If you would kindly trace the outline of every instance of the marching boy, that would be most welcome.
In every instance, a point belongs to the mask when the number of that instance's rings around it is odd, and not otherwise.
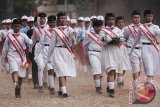
[[[3,48],[2,55],[3,55],[2,59],[4,63],[5,61],[5,59],[8,58],[8,62],[10,67],[10,72],[12,76],[12,79],[15,85],[15,96],[16,98],[20,98],[21,96],[21,87],[23,79],[26,75],[26,69],[28,65],[27,62],[25,52],[24,50],[26,49],[26,44],[30,45],[32,44],[32,40],[28,38],[28,36],[26,34],[22,33],[19,32],[21,27],[21,20],[19,19],[14,19],[12,23],[13,33],[8,34],[5,41]]]

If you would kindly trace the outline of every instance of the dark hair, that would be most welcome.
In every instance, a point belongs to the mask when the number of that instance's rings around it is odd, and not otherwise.
[[[145,10],[144,12],[144,16],[146,16],[148,14],[153,14],[153,11],[149,10]]]
[[[140,15],[140,12],[138,10],[134,10],[131,15],[131,16],[136,15]]]
[[[58,19],[62,16],[66,16],[66,13],[64,12],[61,12],[57,13],[57,19]]]
[[[117,24],[118,20],[124,20],[125,22],[125,20],[123,16],[118,16],[118,18],[117,16],[115,21]]]
[[[48,17],[48,21],[55,21],[56,20],[56,16],[52,15],[51,15],[49,16]]]
[[[103,25],[103,21],[99,20],[94,20],[92,23],[92,25],[93,27],[98,26],[102,26]]]
[[[106,13],[105,18],[105,20],[109,18],[110,17],[114,17],[115,19],[115,17],[114,13]]]

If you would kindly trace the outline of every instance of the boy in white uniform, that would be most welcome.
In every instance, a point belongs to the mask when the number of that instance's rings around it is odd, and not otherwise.
[[[27,64],[26,56],[24,51],[26,48],[26,44],[30,45],[32,44],[32,40],[28,38],[28,36],[26,34],[22,33],[19,32],[21,27],[21,23],[20,19],[14,19],[12,23],[12,26],[14,31],[7,36],[3,47],[2,56],[3,56],[2,59],[4,63],[5,61],[5,59],[8,58],[8,62],[10,67],[10,72],[12,76],[12,79],[15,85],[15,96],[16,98],[20,98],[21,96],[21,92],[20,94],[21,88],[21,87],[23,79],[26,75],[26,69],[28,65]]]
[[[44,41],[44,36],[46,36],[46,33],[44,32],[47,22],[47,18],[45,13],[39,13],[37,17],[37,22],[38,26],[33,29],[33,34],[32,38],[33,42],[32,46],[30,48],[30,53],[32,49],[35,44],[35,49],[34,54],[35,52],[34,57],[35,55],[34,59],[37,64],[38,68],[38,76],[39,88],[39,92],[42,93],[43,93],[43,84],[44,80],[43,80],[44,78],[43,73],[45,65],[43,59],[42,50],[44,46],[43,39]]]
[[[129,57],[127,48],[126,43],[125,41],[124,44],[120,45],[122,46],[120,47],[123,55],[122,58],[123,56],[122,64],[122,68],[123,72],[118,72],[117,75],[117,79],[118,87],[124,86],[124,81],[123,77],[125,73],[125,71],[131,70],[131,66]],[[116,25],[122,32],[123,34],[124,28],[125,21],[123,16],[119,16],[117,17],[116,18]]]
[[[140,25],[141,25],[140,22],[141,17],[140,16],[140,12],[138,10],[134,10],[136,11],[133,11],[131,16],[132,18],[132,24],[129,25],[124,28],[124,34],[123,32],[125,39],[126,37],[127,43],[128,51],[130,51],[131,47],[133,44],[137,35],[138,30]],[[140,44],[137,44],[132,55],[128,56],[130,57],[131,67],[132,65],[133,80],[135,80],[140,76],[141,60],[141,49]]]
[[[99,20],[95,20],[94,22],[93,20],[93,28],[94,30],[87,33],[86,36],[86,37],[83,44],[85,45],[83,46],[87,49],[85,50],[88,50],[89,61],[91,65],[92,69],[93,73],[92,71],[93,77],[95,82],[96,92],[100,94],[102,93],[101,82],[101,81],[100,77],[102,73],[101,70],[101,51],[103,46],[99,43],[99,32],[101,31],[103,24],[103,22]]]
[[[60,89],[58,93],[58,95],[64,97],[64,98],[68,97],[68,94],[66,88],[66,78],[69,77],[75,77],[76,75],[76,70],[75,63],[73,57],[74,57],[70,47],[76,44],[75,33],[74,33],[72,28],[66,26],[67,22],[66,18],[67,18],[65,13],[63,12],[61,12],[57,14],[57,27],[59,28],[55,28],[53,32],[52,33],[52,37],[49,45],[49,49],[48,58],[50,58],[54,53],[53,60],[56,75],[59,79],[59,85]]]
[[[114,86],[114,82],[116,77],[116,74],[117,72],[122,70],[122,53],[120,47],[120,42],[122,37],[122,33],[120,29],[116,27],[114,27],[115,22],[115,18],[114,13],[107,13],[105,17],[105,23],[106,27],[100,31],[101,41],[103,41],[107,40],[108,44],[105,44],[102,50],[102,57],[101,55],[102,63],[102,68],[103,72],[106,72],[108,85],[107,88],[107,92],[109,95],[109,97],[114,97],[115,90]]]

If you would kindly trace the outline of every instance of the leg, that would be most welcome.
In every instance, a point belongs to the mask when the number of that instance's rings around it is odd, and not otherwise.
[[[45,70],[44,69],[43,76],[43,86],[46,88],[48,88],[48,82],[47,84],[48,76],[48,72]]]
[[[100,74],[97,74],[93,76],[95,82],[96,92],[100,94],[102,93],[101,83],[101,79]]]
[[[32,78],[32,65],[29,65],[29,68],[27,68],[28,76],[28,84],[31,84]]]
[[[118,87],[124,86],[123,75],[123,73],[117,73],[117,79]]]
[[[32,62],[32,75],[34,87],[34,89],[38,89],[39,85],[38,84],[38,67],[34,60]]]
[[[133,73],[133,80],[137,80],[135,79],[139,78],[140,74],[140,72],[136,73]]]
[[[17,98],[21,98],[21,92],[20,94],[21,89],[22,79],[18,78],[18,71],[14,71],[13,73],[12,71],[12,79],[15,84],[15,97]]]
[[[49,90],[51,95],[54,95],[55,94],[54,85],[54,77],[53,76],[54,70],[52,69],[48,71],[48,76]]]
[[[108,74],[107,79],[108,85],[108,89],[109,97],[114,97],[114,91],[115,93],[114,88],[114,83],[116,75],[115,77],[116,73],[116,71],[115,70],[111,70]]]
[[[63,77],[59,77],[59,84],[60,88],[59,95],[61,95],[65,98],[69,96],[68,95],[66,89],[66,77],[64,75]]]

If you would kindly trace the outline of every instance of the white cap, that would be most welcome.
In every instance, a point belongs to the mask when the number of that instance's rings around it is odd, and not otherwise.
[[[104,17],[102,15],[98,15],[100,16],[97,16],[97,20],[99,20],[104,21]]]
[[[67,21],[70,21],[70,19],[68,15],[67,17]]]
[[[6,23],[12,23],[11,19],[6,19]]]
[[[34,17],[31,16],[27,18],[28,23],[29,22],[33,22],[34,21]]]
[[[75,19],[71,19],[71,24],[76,24],[77,22],[77,20]]]
[[[26,19],[27,21],[28,17],[25,15],[21,17],[21,20]]]
[[[2,20],[2,24],[6,23],[6,20]]]
[[[94,15],[92,16],[91,16],[90,20],[91,18],[91,20],[95,18],[96,19],[98,18]]]
[[[84,17],[79,17],[78,20],[84,21]]]
[[[90,18],[89,17],[85,17],[84,20],[86,22],[88,22],[89,21],[90,23]]]

